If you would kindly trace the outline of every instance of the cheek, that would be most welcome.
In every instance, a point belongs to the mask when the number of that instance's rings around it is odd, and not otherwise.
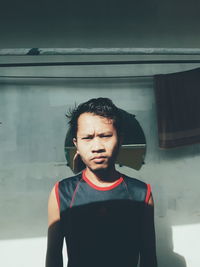
[[[107,146],[110,151],[115,152],[117,149],[118,151],[119,145],[119,143],[117,139],[113,140],[107,145],[109,146]]]
[[[79,145],[77,148],[78,151],[80,155],[85,156],[88,154],[88,146],[80,144]]]

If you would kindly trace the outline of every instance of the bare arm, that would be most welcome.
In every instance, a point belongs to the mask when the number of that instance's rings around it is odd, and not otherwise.
[[[63,267],[62,249],[63,245],[63,236],[61,226],[60,217],[60,213],[56,197],[55,190],[55,185],[51,192],[49,197],[48,208],[48,231],[47,244],[46,263],[46,267]]]
[[[156,248],[155,236],[154,217],[154,204],[152,194],[151,196],[148,203],[145,208],[142,225],[141,247],[140,252],[140,267],[157,267]]]

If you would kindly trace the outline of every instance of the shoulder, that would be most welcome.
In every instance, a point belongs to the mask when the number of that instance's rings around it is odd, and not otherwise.
[[[49,195],[48,204],[48,224],[49,226],[56,222],[56,221],[60,220],[59,207],[59,200],[56,193],[57,188],[57,184],[55,184]]]
[[[127,189],[131,195],[132,198],[137,201],[147,202],[151,194],[151,188],[149,184],[146,184],[146,183],[135,178],[131,177],[128,176],[123,174],[122,176],[127,187]]]
[[[50,194],[50,199],[57,199],[58,203],[59,201],[59,197],[62,192],[66,192],[66,189],[68,192],[70,188],[71,189],[73,190],[81,179],[82,177],[82,173],[79,173],[79,174],[72,176],[68,178],[64,178],[57,182],[55,184]]]
[[[73,176],[66,178],[63,179],[58,182],[58,185],[59,189],[66,188],[67,186],[67,188],[71,187],[72,188],[76,187],[77,183],[78,184],[82,177],[82,173],[83,172],[79,173]]]
[[[80,181],[81,181],[82,177],[82,172],[76,175],[66,178],[63,179],[57,182],[55,186],[55,193],[60,211],[62,211],[69,207],[74,194],[75,191],[76,193],[76,187],[77,189]]]
[[[129,186],[133,186],[138,188],[138,189],[142,188],[140,189],[145,189],[147,186],[148,185],[144,182],[138,179],[122,174],[122,176],[124,180]]]

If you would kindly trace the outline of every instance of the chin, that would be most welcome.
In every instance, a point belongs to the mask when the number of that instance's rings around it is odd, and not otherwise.
[[[101,166],[93,166],[89,167],[91,171],[96,172],[105,172],[110,169],[108,168],[110,167],[103,165]]]

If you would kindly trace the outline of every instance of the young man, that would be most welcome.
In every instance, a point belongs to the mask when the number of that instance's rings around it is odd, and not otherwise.
[[[74,159],[80,157],[86,167],[84,171],[72,177],[64,179],[55,185],[49,197],[48,214],[49,227],[48,232],[48,243],[46,261],[46,267],[60,267],[63,265],[62,260],[62,253],[63,239],[65,238],[67,246],[68,258],[68,267],[136,267],[139,261],[141,267],[157,267],[156,257],[153,202],[150,186],[134,178],[131,178],[118,172],[115,168],[115,163],[122,140],[122,134],[123,130],[121,126],[120,113],[117,107],[107,98],[92,99],[81,104],[71,113],[69,122],[73,135],[73,141],[77,151]]]

